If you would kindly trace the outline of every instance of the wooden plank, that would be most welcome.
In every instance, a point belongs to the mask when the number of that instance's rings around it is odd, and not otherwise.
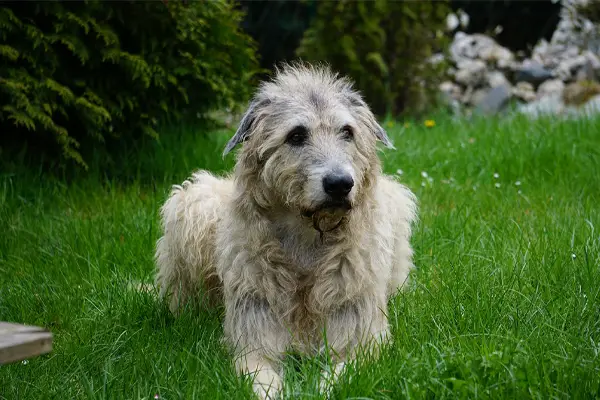
[[[20,361],[37,356],[48,353],[52,350],[52,334],[44,329],[39,327],[23,325],[5,322],[0,322],[0,365]]]

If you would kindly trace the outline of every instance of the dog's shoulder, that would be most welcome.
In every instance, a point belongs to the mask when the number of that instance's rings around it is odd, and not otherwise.
[[[375,189],[375,200],[377,203],[377,207],[385,218],[394,217],[399,217],[411,223],[417,218],[418,202],[416,195],[406,186],[398,181],[398,179],[387,175],[382,175],[378,177]]]
[[[234,187],[233,183],[233,179],[228,176],[219,176],[205,170],[197,170],[187,179],[180,185],[173,186],[173,194],[181,192],[185,192],[189,195],[193,195],[198,200],[220,197],[224,200],[232,196]]]

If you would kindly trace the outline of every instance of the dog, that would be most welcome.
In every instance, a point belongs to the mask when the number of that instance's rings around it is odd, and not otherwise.
[[[328,352],[335,365],[333,375],[338,376],[346,363],[355,359],[361,346],[374,352],[390,339],[387,312],[388,299],[406,286],[413,263],[413,250],[410,244],[412,228],[418,213],[417,198],[408,188],[383,173],[378,153],[378,143],[394,150],[392,142],[350,80],[331,71],[330,67],[291,62],[277,68],[274,77],[261,83],[249,104],[236,132],[225,146],[223,157],[239,145],[234,171],[226,176],[217,176],[207,171],[197,171],[180,186],[175,186],[161,209],[162,237],[157,241],[156,258],[157,267],[156,280],[162,298],[169,299],[169,308],[175,313],[185,304],[205,294],[209,304],[224,305],[224,340],[235,355],[235,369],[239,375],[254,375],[253,390],[262,399],[275,397],[282,389],[281,359],[289,349],[309,356]]]

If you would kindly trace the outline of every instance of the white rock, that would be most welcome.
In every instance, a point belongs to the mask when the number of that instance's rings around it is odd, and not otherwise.
[[[494,70],[490,71],[488,71],[486,75],[487,84],[492,88],[499,86],[511,86],[510,83],[506,77],[502,72]]]
[[[563,113],[565,106],[561,95],[557,94],[547,96],[539,99],[539,100],[526,104],[520,105],[517,111],[528,116],[537,118],[538,117],[548,115],[559,115]]]
[[[472,97],[471,95],[470,103],[475,106],[479,106],[484,100],[486,97],[489,90],[490,89],[478,89],[474,91]]]
[[[600,113],[600,94],[593,97],[582,107],[581,106],[581,111],[580,113],[584,115],[589,116],[595,115]]]
[[[585,66],[588,62],[588,58],[584,55],[579,55],[579,56],[563,60],[558,66],[556,70],[556,76],[565,81],[571,80],[578,70]]]
[[[472,86],[468,86],[463,93],[461,97],[460,102],[464,104],[470,104],[473,96],[474,89]]]
[[[488,50],[484,50],[481,56],[483,60],[488,62],[495,63],[501,68],[505,68],[509,66],[514,60],[514,55],[511,51],[506,48],[496,44],[495,46]]]
[[[552,79],[542,83],[538,88],[537,93],[537,100],[549,96],[558,95],[562,96],[563,90],[564,92],[565,85],[563,81],[559,79]]]
[[[446,27],[448,31],[454,31],[461,24],[457,15],[453,13],[450,13],[446,18]]]
[[[456,66],[460,69],[455,73],[455,81],[465,86],[478,87],[485,83],[486,65],[483,61],[477,60],[471,61],[463,61]]]
[[[450,52],[455,62],[459,62],[463,59],[479,59],[482,50],[490,48],[496,45],[495,41],[487,36],[479,34],[468,35],[462,32],[457,32],[450,47]]]
[[[575,11],[574,5],[579,4],[584,4],[586,2],[569,0],[562,2],[563,6],[560,12],[560,20],[550,41],[554,45],[561,45],[574,46],[587,49],[596,52],[600,52],[600,29],[590,21],[584,18]]]
[[[451,98],[456,100],[460,99],[462,92],[460,86],[453,82],[449,81],[444,81],[446,82],[442,82],[439,86],[439,90],[444,93],[448,95]]]
[[[461,9],[458,10],[458,15],[460,22],[461,27],[465,30],[468,26],[470,21],[470,18],[468,14]]]
[[[590,65],[594,70],[595,71],[599,71],[600,69],[600,59],[597,55],[592,52],[588,50],[585,50],[583,54],[587,59]]]
[[[518,82],[516,86],[513,88],[512,93],[514,96],[526,102],[530,102],[536,99],[536,94],[534,88],[532,84],[528,82]]]
[[[477,92],[473,97],[475,106],[477,111],[484,114],[496,114],[504,109],[511,97],[511,87],[508,85],[502,85],[491,88],[489,91],[485,91],[485,96],[478,98]]]

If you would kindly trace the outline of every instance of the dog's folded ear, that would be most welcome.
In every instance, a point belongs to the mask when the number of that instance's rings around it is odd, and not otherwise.
[[[373,120],[372,123],[374,132],[377,139],[381,141],[386,147],[391,149],[395,149],[395,147],[389,138],[384,128],[378,123],[377,122],[373,116]]]
[[[374,115],[366,103],[358,93],[354,92],[349,97],[350,102],[357,112],[358,116],[367,127],[375,136],[380,141],[388,148],[395,149],[395,148],[385,130],[377,121]]]
[[[228,142],[225,147],[223,154],[223,158],[237,145],[247,140],[251,133],[258,116],[261,108],[269,104],[269,100],[260,100],[256,99],[251,101],[244,115],[241,120],[237,130],[232,138]]]

